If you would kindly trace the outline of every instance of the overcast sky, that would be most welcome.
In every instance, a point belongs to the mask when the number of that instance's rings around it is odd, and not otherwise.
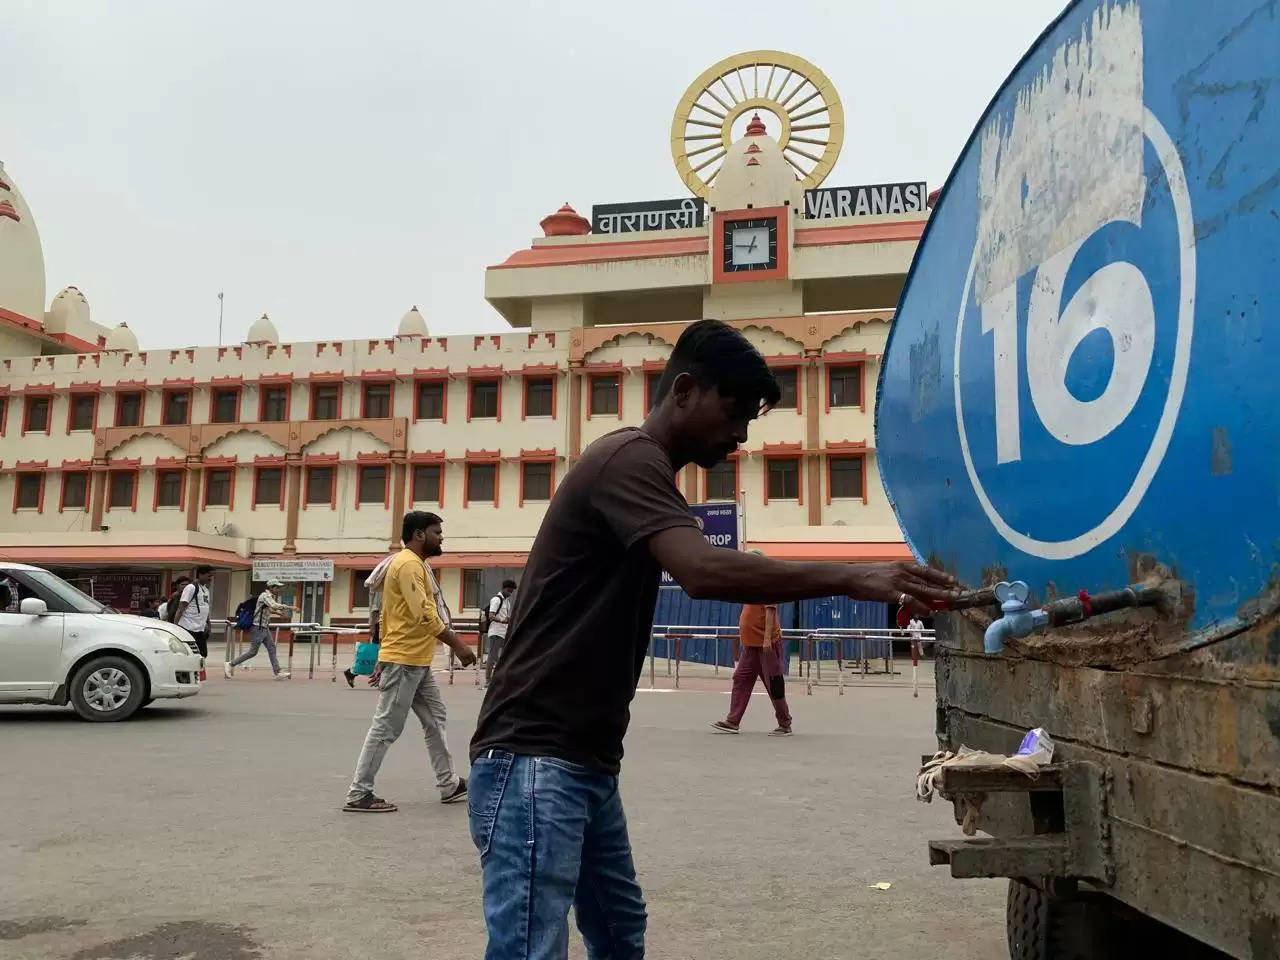
[[[724,56],[757,48],[786,50],[812,61],[832,79],[844,104],[847,134],[829,186],[921,179],[940,186],[977,118],[1018,58],[1061,8],[1064,0],[843,0],[576,2],[241,0],[8,0],[0,40],[0,158],[28,200],[43,238],[49,296],[68,283],[80,286],[100,323],[129,322],[145,347],[214,343],[217,336],[217,292],[226,293],[225,340],[240,341],[252,319],[267,311],[287,341],[391,335],[403,311],[416,302],[434,334],[502,330],[505,322],[483,301],[483,270],[540,235],[538,221],[567,200],[588,217],[591,204],[686,196],[669,157],[669,126],[679,96],[702,71]]]

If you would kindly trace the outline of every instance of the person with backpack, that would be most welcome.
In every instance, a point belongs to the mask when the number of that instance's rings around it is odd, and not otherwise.
[[[485,675],[486,686],[491,680],[494,667],[500,655],[511,618],[513,599],[517,586],[514,580],[508,579],[503,582],[501,591],[491,598],[486,608],[482,613],[482,632],[486,637],[486,647],[487,651]]]
[[[214,571],[213,567],[203,565],[196,568],[194,581],[188,583],[181,592],[174,615],[174,623],[188,631],[196,642],[201,658],[208,659],[208,642],[210,631],[210,612],[209,608],[211,597],[209,586],[213,578]]]
[[[179,576],[172,583],[169,591],[159,604],[157,610],[159,619],[171,623],[175,622],[174,616],[183,590],[191,579],[185,576]]]
[[[278,663],[276,642],[270,628],[270,622],[273,617],[285,616],[296,611],[296,607],[281,603],[278,598],[283,585],[281,581],[273,579],[269,581],[254,603],[251,615],[251,643],[249,649],[239,657],[223,665],[224,678],[233,679],[234,668],[255,657],[261,647],[265,645],[275,680],[288,680],[291,676],[290,672],[281,671]],[[242,604],[237,610],[237,627],[240,627],[240,616],[246,604]]]

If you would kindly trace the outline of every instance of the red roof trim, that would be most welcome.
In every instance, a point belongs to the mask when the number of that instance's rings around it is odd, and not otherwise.
[[[764,358],[768,366],[772,368],[779,368],[788,369],[804,365],[804,358],[803,354],[778,354],[776,355],[769,355]]]
[[[581,368],[582,372],[588,374],[593,374],[622,373],[624,369],[624,365],[622,361],[615,361],[613,362],[602,362],[584,363]]]
[[[13,469],[17,471],[23,471],[46,470],[48,467],[48,461],[47,460],[32,460],[24,461],[20,460],[15,463]]]
[[[374,370],[362,371],[357,375],[356,379],[363,381],[388,382],[393,382],[399,379],[398,371],[392,370]]]
[[[22,392],[29,395],[51,395],[55,389],[54,383],[34,383],[25,385],[22,389]]]
[[[73,347],[82,353],[98,353],[102,349],[101,344],[96,344],[70,334],[64,333],[56,333],[48,335],[54,340],[67,346]]]
[[[345,380],[346,374],[336,371],[328,372],[313,372],[308,375],[307,380],[313,383],[319,382],[324,383],[339,383]]]
[[[918,241],[922,235],[926,220],[861,224],[824,227],[797,227],[794,232],[794,246],[798,247],[886,242]]]
[[[851,363],[864,362],[871,359],[878,359],[880,355],[869,353],[865,350],[857,351],[836,351],[822,355],[823,364],[832,365],[844,363]]]
[[[309,465],[336,465],[340,463],[340,458],[339,454],[306,454],[303,459],[304,464]]]
[[[194,378],[165,378],[162,382],[164,389],[186,389],[195,387],[195,382]]]
[[[409,463],[414,464],[441,464],[445,462],[446,456],[444,450],[434,451],[426,450],[412,453],[408,458]]]
[[[709,241],[705,235],[699,237],[658,239],[624,242],[573,244],[539,246],[515,252],[501,264],[490,266],[488,270],[551,266],[565,266],[591,263],[704,255],[708,253]]]
[[[86,470],[90,468],[91,464],[91,460],[77,459],[63,459],[60,469],[65,470]]]
[[[486,378],[499,377],[503,375],[505,369],[500,365],[493,366],[470,366],[467,368],[466,375],[469,379],[476,378]]]
[[[182,457],[155,457],[154,466],[159,469],[181,468],[186,466],[186,460]]]
[[[536,364],[525,364],[518,368],[507,368],[506,372],[511,373],[516,373],[526,376],[536,376],[557,375],[561,373],[562,369],[560,365],[556,363],[540,363]]]
[[[131,391],[138,390],[144,390],[148,388],[148,383],[144,380],[122,380],[116,382],[111,389]]]
[[[255,455],[253,462],[254,466],[283,466],[287,463],[285,455]]]
[[[203,458],[203,466],[208,467],[218,468],[225,467],[234,467],[238,465],[238,457],[234,455],[230,456],[214,457],[207,456]]]
[[[98,393],[101,389],[101,381],[86,381],[82,382],[72,382],[69,386],[69,392],[74,393]]]
[[[295,376],[291,373],[278,373],[276,374],[269,374],[258,377],[257,382],[261,385],[271,386],[292,384]]]

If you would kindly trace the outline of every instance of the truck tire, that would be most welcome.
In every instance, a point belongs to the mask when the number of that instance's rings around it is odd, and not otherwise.
[[[1010,879],[1007,901],[1007,940],[1011,960],[1110,960],[1116,956],[1112,931],[1114,914],[1101,899],[1085,895],[1074,898],[1055,897],[1032,885],[1016,879]]]
[[[134,662],[118,656],[102,656],[88,661],[75,672],[70,683],[69,700],[80,719],[92,722],[110,722],[126,719],[137,711],[147,697],[146,682],[142,671]]]

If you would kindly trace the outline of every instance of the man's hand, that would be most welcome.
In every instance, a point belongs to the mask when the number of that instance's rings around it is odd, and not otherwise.
[[[849,568],[855,582],[847,592],[853,599],[878,600],[907,607],[916,613],[926,614],[946,607],[958,594],[956,579],[949,574],[926,566],[910,562],[891,562],[893,563],[859,564]]]
[[[459,642],[457,646],[452,647],[463,668],[473,666],[477,661],[476,655],[466,643]]]

